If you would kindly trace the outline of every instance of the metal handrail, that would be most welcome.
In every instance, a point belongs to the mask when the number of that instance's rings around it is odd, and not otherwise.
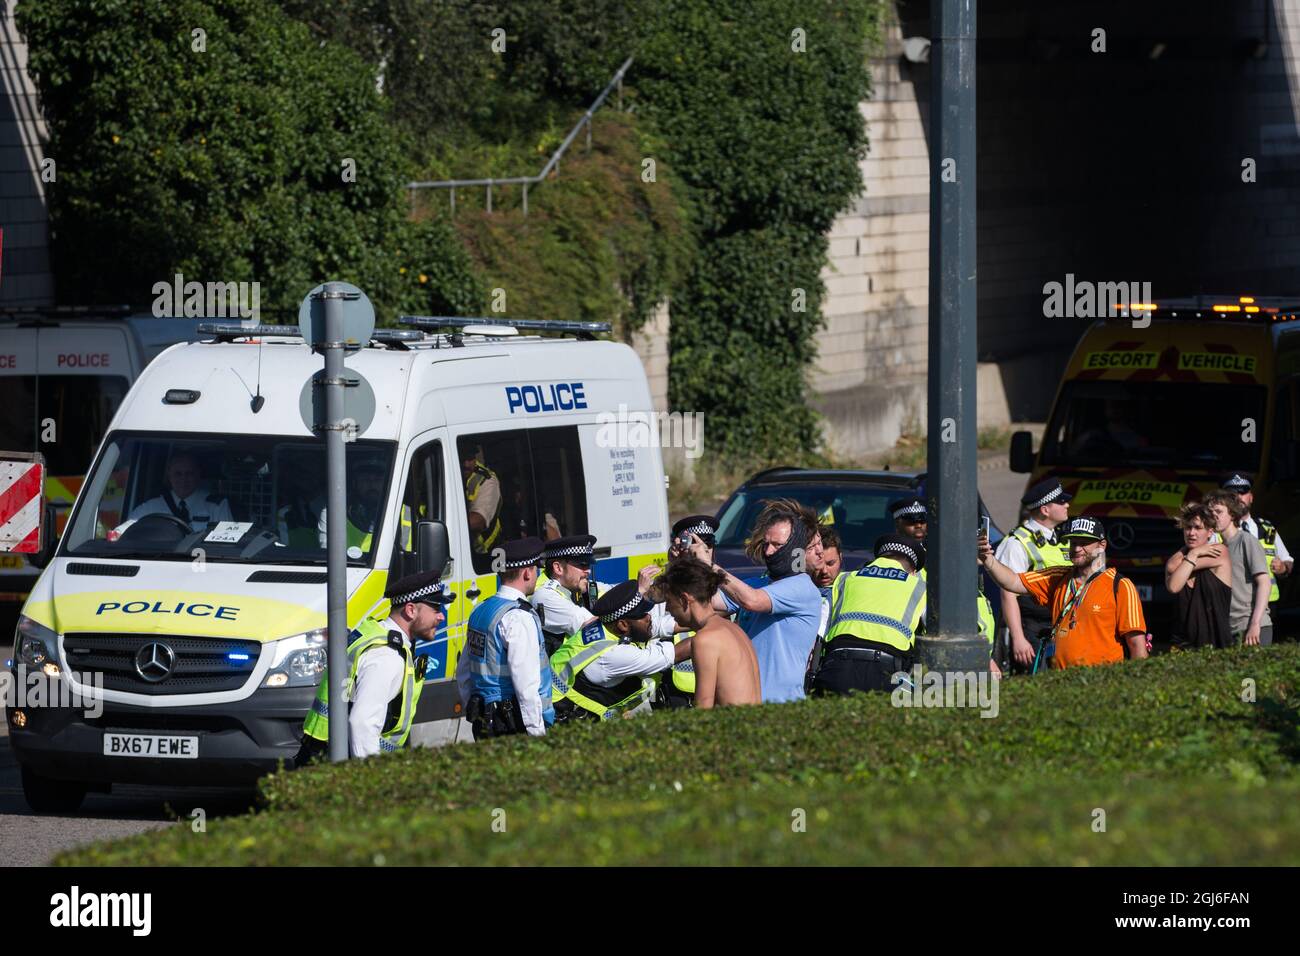
[[[585,124],[587,135],[587,149],[591,147],[591,122],[593,115],[604,103],[611,92],[617,89],[619,98],[618,107],[622,110],[622,80],[634,58],[629,56],[616,72],[611,80],[578,121],[552,155],[538,175],[502,178],[460,179],[436,181],[414,181],[407,184],[414,202],[414,189],[450,189],[450,213],[455,214],[455,189],[462,187],[486,186],[486,211],[490,214],[492,210],[492,189],[494,185],[522,185],[522,207],[525,217],[528,211],[528,189],[530,185],[541,184],[554,169],[558,172],[559,161]]]

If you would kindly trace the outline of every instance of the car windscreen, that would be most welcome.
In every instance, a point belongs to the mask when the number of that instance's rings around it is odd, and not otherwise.
[[[1264,435],[1266,389],[1260,385],[1193,382],[1138,382],[1128,381],[1076,381],[1065,385],[1044,438],[1042,464],[1088,467],[1153,467],[1256,471],[1260,458],[1260,442],[1243,440],[1243,430],[1253,423],[1253,434]]]
[[[82,557],[262,563],[324,564],[324,513],[327,495],[324,445],[313,439],[239,434],[187,434],[183,436],[119,432],[108,437],[64,538],[63,554]],[[381,530],[394,453],[393,443],[358,441],[347,446],[347,548],[349,565],[370,565]]]
[[[833,517],[835,529],[843,542],[844,550],[871,551],[879,535],[894,531],[894,521],[886,509],[890,502],[906,496],[909,491],[895,487],[876,487],[860,483],[811,483],[804,485],[794,484],[740,489],[719,519],[719,531],[716,539],[718,547],[743,548],[766,501],[781,498],[791,498],[812,509],[824,522]]]
[[[44,455],[48,474],[61,477],[80,477],[85,473],[106,430],[129,387],[126,377],[111,375],[57,375],[0,375],[0,450],[39,451]]]

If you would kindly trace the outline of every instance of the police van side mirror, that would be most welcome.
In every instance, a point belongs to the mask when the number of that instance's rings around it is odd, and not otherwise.
[[[1033,469],[1034,458],[1032,433],[1026,430],[1014,432],[1011,437],[1010,450],[1010,471],[1017,473],[1030,473]]]
[[[28,560],[31,565],[38,569],[44,569],[51,561],[57,546],[57,514],[54,504],[45,504],[43,510],[43,527],[41,535],[41,547],[38,552],[29,556]]]
[[[446,525],[442,522],[434,521],[419,521],[417,525],[417,536],[419,563],[419,570],[423,572],[434,570],[444,574],[450,557],[449,537]]]

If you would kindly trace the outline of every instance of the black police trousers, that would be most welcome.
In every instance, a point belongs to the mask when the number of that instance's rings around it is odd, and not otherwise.
[[[854,691],[892,691],[895,686],[892,680],[893,673],[910,670],[910,663],[907,657],[901,653],[894,655],[878,649],[852,647],[832,650],[825,657],[812,684],[813,695],[834,694],[842,695]]]

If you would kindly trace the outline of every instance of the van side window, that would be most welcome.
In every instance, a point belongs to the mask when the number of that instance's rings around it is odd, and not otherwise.
[[[546,428],[478,433],[459,437],[457,445],[465,507],[469,520],[473,562],[476,574],[492,572],[492,551],[505,541],[534,535],[544,540],[588,532],[584,478],[577,426],[560,426]]]
[[[395,541],[393,568],[389,576],[394,579],[418,571],[417,540],[415,534],[416,525],[422,521],[445,521],[443,470],[441,442],[432,441],[418,449],[412,457],[403,488],[398,528]]]

